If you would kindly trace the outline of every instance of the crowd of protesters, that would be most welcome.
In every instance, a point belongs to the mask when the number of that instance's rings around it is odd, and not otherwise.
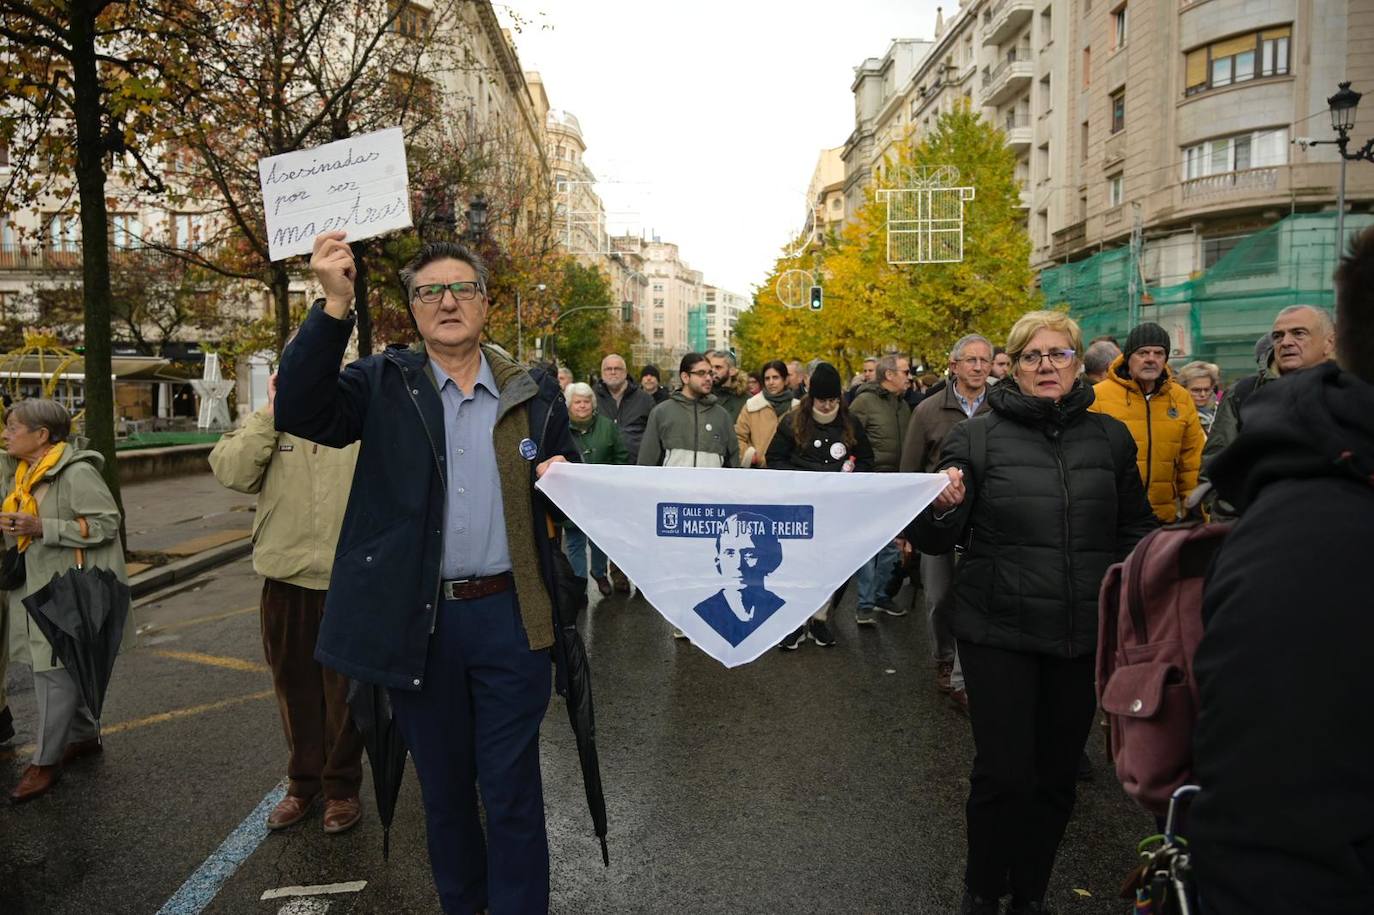
[[[1175,359],[1174,341],[1158,323],[1143,322],[1124,336],[1083,340],[1076,322],[1059,312],[1031,312],[1000,342],[971,332],[957,341],[936,373],[898,352],[866,357],[847,380],[827,361],[775,358],[742,375],[728,352],[688,353],[672,383],[652,364],[640,373],[671,399],[652,411],[637,457],[640,464],[834,472],[947,472],[951,485],[900,537],[884,547],[778,648],[837,644],[833,615],[848,585],[857,588],[856,632],[907,611],[893,600],[905,570],[922,593],[936,687],[969,717],[976,751],[967,810],[966,892],[957,911],[974,915],[1046,912],[1045,893],[1086,763],[1084,746],[1098,712],[1094,683],[1100,588],[1106,570],[1158,525],[1183,522],[1210,468],[1220,475],[1206,506],[1216,517],[1232,517],[1259,499],[1269,523],[1242,523],[1208,584],[1209,623],[1236,640],[1208,639],[1199,658],[1204,697],[1199,738],[1198,838],[1216,854],[1198,867],[1205,912],[1374,912],[1374,790],[1362,775],[1369,739],[1350,742],[1326,697],[1346,687],[1369,655],[1370,618],[1337,572],[1355,568],[1353,553],[1371,532],[1374,425],[1369,339],[1374,339],[1374,238],[1374,232],[1357,241],[1341,273],[1342,325],[1317,306],[1284,307],[1255,348],[1256,369],[1225,380],[1217,364]],[[1305,599],[1280,600],[1261,574],[1266,563],[1292,551],[1280,517],[1285,503],[1314,527],[1332,521],[1344,490],[1360,519],[1303,541],[1315,554],[1298,567],[1319,574],[1329,626],[1314,631],[1285,617]],[[1288,765],[1279,781],[1296,796],[1317,794],[1333,806],[1286,811],[1287,837],[1262,822],[1278,808],[1264,786],[1278,766],[1263,762],[1267,714],[1292,707],[1293,728],[1327,753],[1308,762],[1297,743],[1280,755]],[[1285,679],[1265,675],[1297,660],[1278,640],[1296,628],[1307,635],[1363,633],[1362,649],[1325,662],[1313,643],[1301,690],[1324,714],[1315,722],[1283,698]],[[1321,906],[1265,901],[1274,883],[1263,876],[1286,869],[1317,887]],[[1273,644],[1246,643],[1245,607],[1261,603]],[[1274,693],[1264,705],[1244,703],[1247,689]],[[1332,813],[1335,835],[1321,834],[1322,809]],[[1326,513],[1300,510],[1309,493]],[[716,434],[728,416],[735,438]],[[1344,371],[1334,363],[1345,339]]]
[[[840,369],[823,359],[773,358],[746,372],[728,350],[684,354],[672,371],[606,354],[591,384],[564,368],[531,370],[481,340],[488,309],[483,261],[456,243],[427,244],[402,273],[423,345],[341,365],[352,328],[353,257],[340,232],[319,236],[311,264],[324,290],[271,380],[267,405],[217,445],[210,461],[223,485],[258,495],[254,566],[263,577],[262,633],[288,747],[288,794],[266,817],[271,830],[298,824],[323,795],[325,833],[346,832],[360,820],[361,743],[346,703],[348,679],[385,686],[423,789],[431,866],[445,912],[546,912],[549,868],[537,737],[551,689],[551,550],[559,549],[604,598],[633,588],[591,539],[529,488],[555,461],[820,473],[945,473],[946,489],[778,647],[835,646],[834,615],[849,584],[856,588],[855,632],[909,612],[894,600],[905,576],[922,593],[935,687],[969,718],[975,749],[967,807],[963,915],[1026,915],[1050,911],[1045,901],[1059,845],[1072,815],[1085,744],[1098,712],[1094,681],[1102,578],[1151,531],[1197,512],[1238,520],[1207,576],[1200,652],[1193,854],[1204,913],[1374,912],[1374,741],[1359,715],[1371,705],[1374,624],[1358,571],[1374,535],[1374,229],[1355,238],[1337,274],[1337,315],[1307,304],[1283,308],[1255,347],[1256,369],[1225,384],[1216,364],[1177,361],[1168,331],[1151,321],[1091,342],[1064,312],[1030,311],[1000,340],[967,329],[936,366],[886,351]],[[30,664],[41,700],[35,759],[10,797],[18,803],[51,791],[63,767],[102,750],[98,724],[17,604],[83,550],[85,562],[123,574],[117,511],[98,474],[99,458],[70,440],[70,417],[54,402],[32,400],[8,410],[1,533],[21,569],[4,602],[0,689],[7,658]],[[561,537],[530,536],[546,513],[560,518]],[[15,733],[0,691],[0,743]],[[359,479],[346,506],[329,495]]]

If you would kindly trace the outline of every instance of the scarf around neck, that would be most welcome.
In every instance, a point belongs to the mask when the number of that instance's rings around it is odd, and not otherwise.
[[[60,441],[52,447],[37,464],[31,467],[27,461],[19,461],[15,473],[14,488],[5,498],[0,507],[3,511],[11,513],[25,513],[38,517],[37,501],[32,494],[32,489],[60,460],[65,452],[66,444]],[[33,538],[22,534],[17,539],[18,550],[22,553],[27,550]]]
[[[792,391],[785,387],[784,390],[778,394],[774,395],[764,391],[765,398],[773,408],[776,414],[780,417],[786,414],[791,408],[794,397]]]

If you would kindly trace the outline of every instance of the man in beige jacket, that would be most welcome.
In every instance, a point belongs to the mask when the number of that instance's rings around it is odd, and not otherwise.
[[[333,835],[350,829],[359,821],[362,741],[347,708],[348,679],[314,660],[314,653],[337,542],[354,470],[358,444],[342,449],[328,448],[275,430],[273,406],[276,392],[276,374],[269,379],[267,406],[245,418],[240,428],[223,436],[208,457],[216,478],[230,490],[259,495],[253,533],[255,571],[265,578],[260,605],[264,651],[271,671],[289,751],[287,795],[267,817],[268,829],[283,829],[303,819],[321,792],[325,796],[324,831]]]

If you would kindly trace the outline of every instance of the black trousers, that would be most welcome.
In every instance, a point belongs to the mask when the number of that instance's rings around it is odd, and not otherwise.
[[[962,662],[976,752],[966,810],[968,851],[965,881],[969,891],[992,900],[1010,892],[1018,903],[1044,899],[1057,851],[1075,803],[1077,765],[1095,716],[1094,659],[1091,655],[1069,660],[1044,655],[993,648],[959,640],[958,652]]]

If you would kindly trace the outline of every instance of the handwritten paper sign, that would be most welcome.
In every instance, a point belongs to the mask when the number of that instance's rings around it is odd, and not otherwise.
[[[396,127],[259,160],[259,167],[271,261],[311,252],[314,237],[323,231],[344,230],[350,242],[411,226],[406,159],[401,128]]]

